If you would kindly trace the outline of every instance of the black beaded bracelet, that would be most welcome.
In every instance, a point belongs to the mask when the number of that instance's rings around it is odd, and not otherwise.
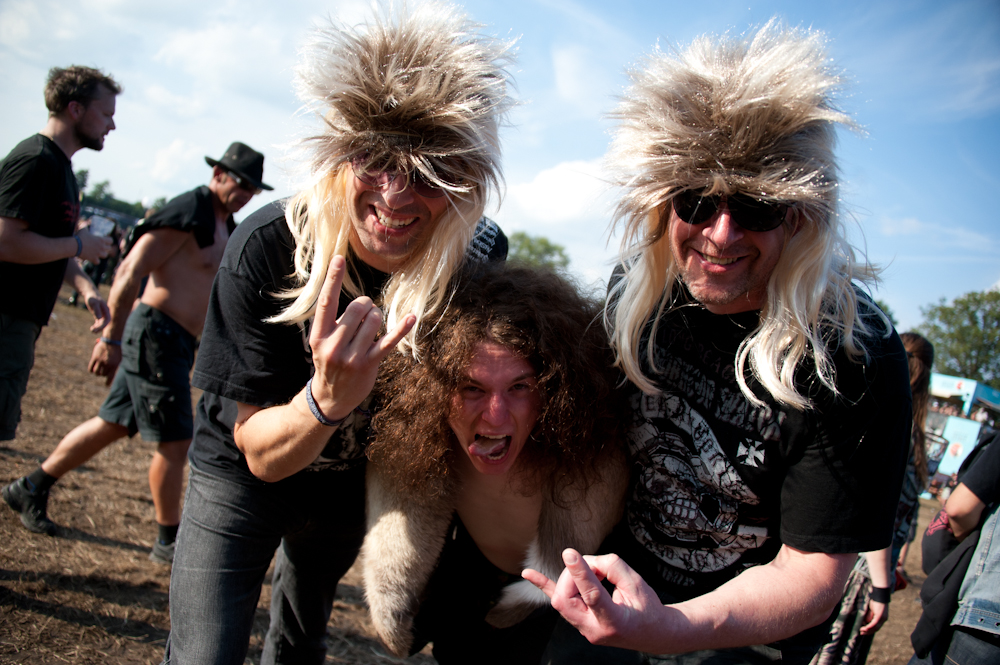
[[[121,346],[122,344],[121,340],[116,340],[103,336],[99,338],[101,342],[113,346]]]
[[[309,408],[316,419],[324,426],[335,427],[343,423],[346,417],[336,420],[330,420],[323,415],[315,401],[312,392],[312,378],[310,378],[306,385],[306,397]]]
[[[83,244],[81,239],[78,235],[74,234],[72,237],[76,240],[77,246],[77,250],[74,257],[80,257],[82,253],[83,248]]]
[[[873,587],[872,592],[870,597],[871,601],[887,604],[890,602],[892,593],[889,587],[882,588],[878,587]]]

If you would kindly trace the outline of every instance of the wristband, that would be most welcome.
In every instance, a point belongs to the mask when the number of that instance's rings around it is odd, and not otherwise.
[[[74,234],[72,237],[76,240],[77,245],[77,249],[74,258],[81,256],[83,248],[83,244],[81,239],[78,235]]]
[[[871,601],[887,604],[890,602],[892,593],[889,587],[882,588],[873,586],[870,598]]]
[[[122,344],[121,340],[116,340],[103,336],[98,339],[103,343],[113,346],[121,346]]]
[[[334,427],[338,426],[346,420],[346,417],[336,420],[329,420],[323,415],[315,401],[312,392],[312,378],[310,378],[306,385],[306,399],[311,412],[314,416],[323,426]]]

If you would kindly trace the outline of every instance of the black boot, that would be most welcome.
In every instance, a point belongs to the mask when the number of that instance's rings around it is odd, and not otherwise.
[[[48,490],[40,491],[30,491],[27,477],[23,477],[2,488],[2,497],[11,508],[19,513],[23,525],[31,532],[55,535],[58,526],[47,517]]]

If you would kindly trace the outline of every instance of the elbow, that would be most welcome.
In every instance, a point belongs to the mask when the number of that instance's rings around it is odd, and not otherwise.
[[[258,456],[246,455],[245,457],[248,468],[255,477],[264,482],[271,483],[282,480],[290,474],[282,473],[280,469]]]

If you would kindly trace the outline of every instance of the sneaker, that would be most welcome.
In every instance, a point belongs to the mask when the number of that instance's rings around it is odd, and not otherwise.
[[[175,541],[165,545],[158,540],[156,540],[148,558],[154,562],[166,565],[171,565],[173,559],[175,547]]]
[[[29,531],[50,535],[56,535],[57,525],[47,518],[47,510],[48,492],[33,492],[28,489],[27,478],[23,477],[2,488],[2,497],[11,508],[20,514],[20,518],[23,524]]]

